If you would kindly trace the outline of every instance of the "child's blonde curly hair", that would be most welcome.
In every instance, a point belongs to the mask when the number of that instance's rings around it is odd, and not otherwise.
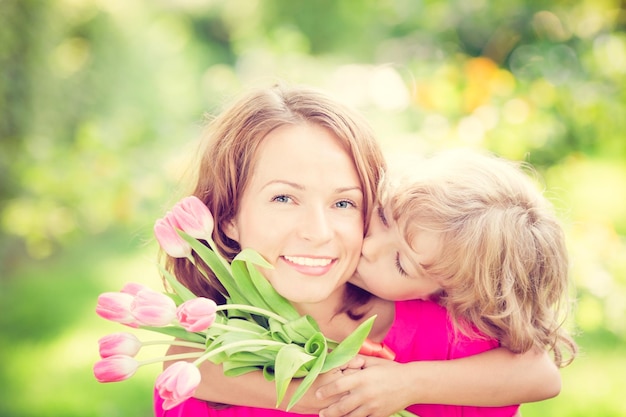
[[[416,233],[424,229],[441,233],[442,251],[436,263],[421,266],[445,289],[439,301],[449,310],[453,319],[465,333],[474,328],[500,341],[501,345],[516,353],[525,352],[535,347],[551,349],[557,366],[569,365],[577,353],[577,346],[563,325],[569,306],[568,256],[564,232],[551,204],[528,174],[532,172],[528,165],[499,158],[489,154],[465,150],[445,151],[420,163],[415,177],[397,184],[386,191],[386,203],[410,245]]]

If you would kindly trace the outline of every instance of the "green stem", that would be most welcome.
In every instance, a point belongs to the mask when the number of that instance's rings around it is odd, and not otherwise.
[[[276,341],[268,340],[257,340],[253,341],[245,340],[224,345],[214,350],[209,351],[204,354],[194,361],[193,364],[197,366],[202,362],[209,359],[216,354],[221,353],[229,349],[238,347],[255,346],[271,346],[284,345],[284,343]]]
[[[156,340],[154,341],[148,341],[142,342],[142,346],[161,345],[170,345],[202,349],[206,348],[204,344],[192,342],[177,340]]]
[[[224,324],[217,323],[213,323],[210,327],[211,328],[216,328],[232,332],[236,332],[249,333],[256,335],[260,334],[261,333],[257,332],[251,330],[239,328],[240,327],[231,326]]]
[[[214,242],[210,236],[205,239],[209,245],[210,249],[214,252],[216,256],[223,265],[227,271],[231,272],[231,266],[230,262],[221,256],[217,250]],[[197,268],[196,262],[192,255],[187,256],[187,258],[202,274],[204,277],[208,279],[206,274],[201,268]]]
[[[195,258],[191,255],[189,255],[185,258],[191,262],[191,264],[195,266],[196,268],[202,275],[205,279],[209,280],[208,276],[205,271],[197,266]]]
[[[160,362],[170,361],[177,360],[192,359],[202,357],[203,352],[195,352],[193,353],[189,353],[179,354],[164,356],[143,361],[138,361],[140,366]]]
[[[221,255],[217,250],[216,246],[213,240],[212,241],[212,236],[207,236],[206,240],[209,244],[210,247],[213,251],[222,264],[223,264],[227,271],[231,271],[231,266],[230,262],[221,256]]]
[[[218,311],[222,311],[231,309],[240,310],[246,311],[266,316],[274,319],[278,321],[283,324],[288,323],[288,320],[277,314],[262,308],[257,307],[248,305],[236,304],[224,304],[222,305],[218,305],[217,308]]]

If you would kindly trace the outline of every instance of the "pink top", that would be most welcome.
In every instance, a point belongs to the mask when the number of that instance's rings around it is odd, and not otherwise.
[[[396,354],[396,361],[403,363],[421,360],[444,360],[465,357],[489,350],[498,346],[497,341],[481,339],[469,339],[461,335],[455,335],[449,318],[445,309],[433,302],[417,300],[396,302],[395,320],[384,341]],[[161,405],[163,401],[155,391],[155,417],[245,417],[302,416],[302,415],[278,410],[236,406],[220,410],[211,409],[206,402],[191,398],[173,409],[164,411]],[[407,409],[421,417],[466,416],[515,416],[519,405],[504,407],[480,407],[433,405],[412,405]]]

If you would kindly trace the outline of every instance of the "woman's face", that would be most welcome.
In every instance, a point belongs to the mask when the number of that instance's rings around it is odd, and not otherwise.
[[[255,249],[275,267],[271,270],[263,269],[263,273],[279,294],[296,304],[321,302],[336,293],[342,293],[359,260],[363,236],[363,192],[352,158],[340,145],[338,139],[329,131],[317,125],[302,124],[280,126],[265,137],[257,152],[253,173],[243,193],[237,216],[225,227],[226,233],[243,247]]]
[[[430,265],[436,260],[440,251],[441,239],[439,235],[433,232],[421,231],[416,234],[410,246],[406,241],[403,232],[395,221],[391,217],[386,215],[385,207],[378,207],[373,213],[367,235],[363,241],[362,255],[357,268],[357,272],[351,280],[352,283],[384,299],[393,300],[426,299],[442,290],[440,284],[424,270],[423,265]]]

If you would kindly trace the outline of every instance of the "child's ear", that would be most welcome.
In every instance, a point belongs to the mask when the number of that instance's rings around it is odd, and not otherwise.
[[[236,242],[239,242],[239,234],[238,227],[234,218],[230,220],[222,222],[222,229],[228,238]]]

